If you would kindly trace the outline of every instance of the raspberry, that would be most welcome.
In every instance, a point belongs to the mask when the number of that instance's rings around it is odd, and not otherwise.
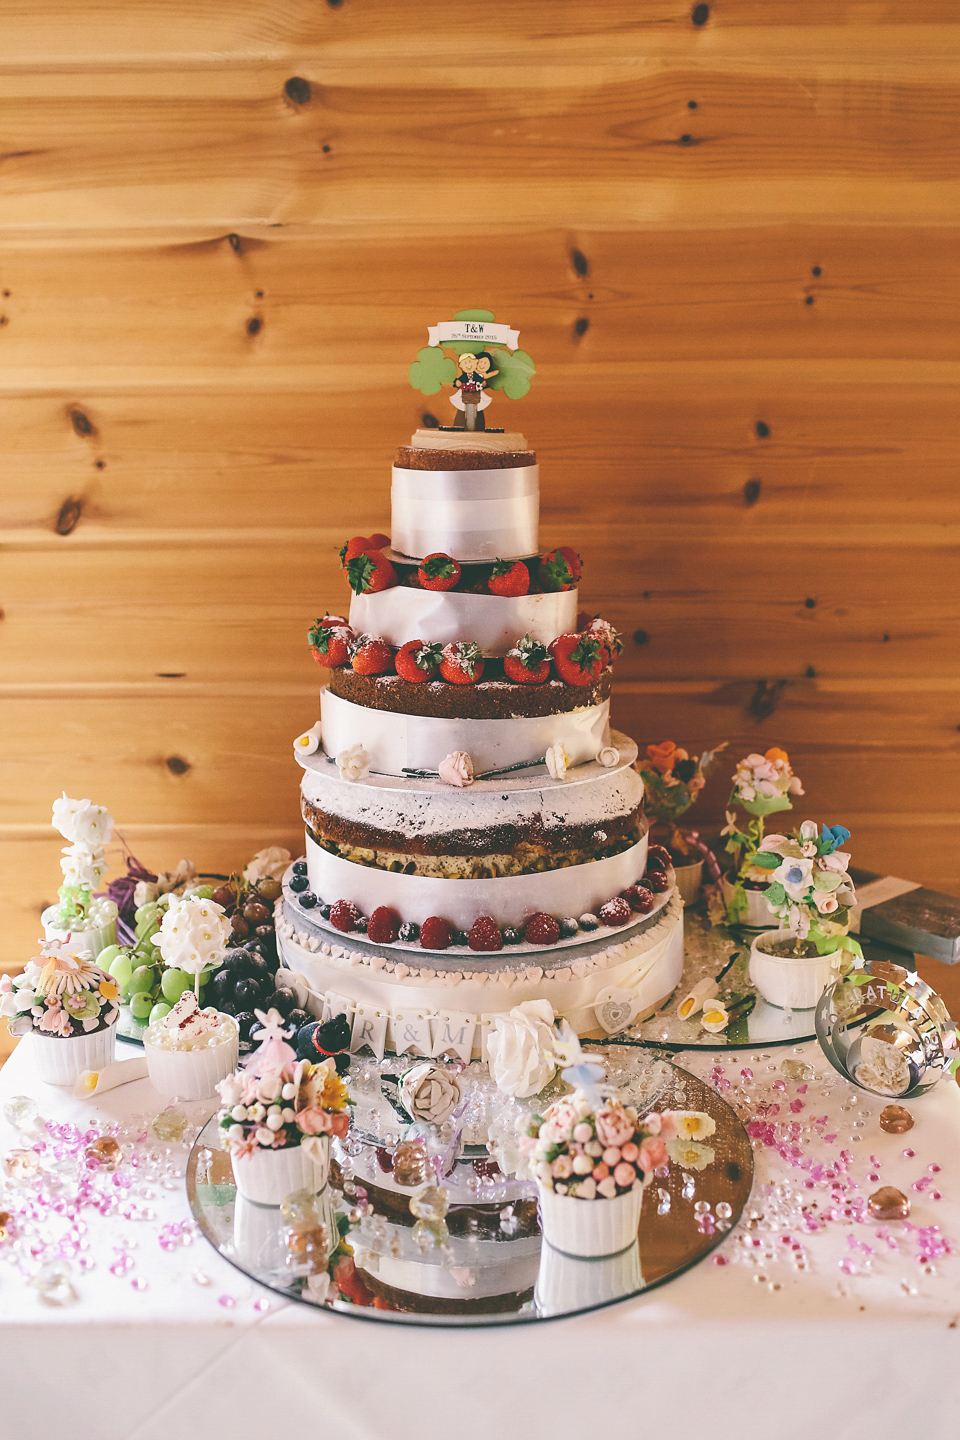
[[[629,902],[621,896],[617,896],[605,903],[598,911],[599,917],[603,924],[610,926],[621,926],[629,920],[631,915],[631,908]]]
[[[436,950],[447,949],[451,943],[453,935],[453,928],[447,920],[439,917],[429,917],[423,924],[420,931],[420,944],[422,948]]]
[[[672,888],[672,881],[667,873],[660,871],[651,871],[649,869],[644,877],[644,882],[647,888],[656,893],[665,893]]]
[[[637,884],[622,892],[622,896],[628,903],[631,909],[638,913],[647,913],[652,909],[655,902],[655,897],[651,890],[642,884]]]
[[[330,922],[334,927],[343,932],[349,932],[354,929],[360,913],[357,907],[351,902],[343,900],[339,900],[332,906],[330,914]]]
[[[368,939],[376,943],[391,943],[397,938],[399,921],[394,912],[387,907],[382,906],[375,909],[369,919],[367,931]]]
[[[660,855],[655,853],[648,853],[647,864],[647,872],[653,872],[655,871],[660,872],[665,871],[668,867],[668,863],[664,861]]]
[[[491,916],[481,916],[475,922],[469,932],[468,942],[471,949],[475,951],[486,952],[500,951],[503,946],[503,938],[499,928]]]
[[[655,843],[649,845],[648,852],[648,866],[651,859],[656,858],[660,860],[663,864],[658,868],[666,868],[672,865],[672,859],[669,851],[665,846]]]
[[[540,945],[553,945],[558,941],[560,934],[559,925],[553,917],[543,912],[535,912],[526,922],[524,928],[524,936],[528,943]]]

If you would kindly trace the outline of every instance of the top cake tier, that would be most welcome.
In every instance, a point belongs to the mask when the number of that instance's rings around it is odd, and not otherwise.
[[[538,552],[539,476],[535,453],[527,448],[523,435],[515,434],[419,430],[409,446],[399,446],[392,474],[392,547],[395,552],[416,559],[441,551],[467,563],[528,557]]]

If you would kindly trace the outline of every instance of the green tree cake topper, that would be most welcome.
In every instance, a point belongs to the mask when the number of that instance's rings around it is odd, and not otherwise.
[[[410,383],[425,396],[439,393],[444,385],[453,385],[451,401],[457,411],[455,425],[439,427],[445,429],[486,429],[483,411],[490,402],[489,391],[503,391],[510,399],[519,399],[528,392],[535,367],[528,353],[518,348],[518,332],[496,322],[492,312],[480,308],[457,311],[452,321],[428,327],[430,344],[420,350],[409,371]]]

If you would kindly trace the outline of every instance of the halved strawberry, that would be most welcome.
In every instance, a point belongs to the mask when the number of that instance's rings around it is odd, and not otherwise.
[[[340,667],[350,662],[350,646],[354,637],[351,629],[345,624],[332,626],[319,619],[308,632],[308,638],[313,656],[317,663],[330,668]]]
[[[369,537],[356,536],[347,541],[345,545],[340,548],[339,553],[342,568],[346,567],[348,561],[356,556],[378,548]]]
[[[370,541],[372,546],[377,549],[382,550],[390,547],[390,537],[380,532],[378,532],[370,536]]]
[[[538,571],[538,581],[542,590],[550,592],[565,591],[573,589],[581,575],[581,566],[580,557],[569,547],[563,546],[551,551],[542,557]]]
[[[394,672],[394,650],[383,638],[362,635],[356,638],[352,650],[352,665],[355,672],[366,675],[378,675]]]
[[[483,673],[484,663],[479,646],[472,642],[454,642],[443,647],[440,671],[442,678],[450,683],[459,684],[473,684],[480,680]]]
[[[588,634],[580,635],[569,634],[560,636],[549,646],[558,675],[565,683],[580,687],[587,686],[597,679],[603,668],[603,653],[599,640]]]
[[[547,648],[526,634],[504,658],[504,672],[508,679],[521,684],[537,685],[545,683],[550,674],[551,662]]]
[[[345,567],[349,583],[355,594],[375,593],[395,586],[399,581],[393,566],[380,551],[371,551],[358,554],[348,560]]]
[[[530,584],[530,575],[526,565],[520,560],[513,561],[497,559],[493,565],[488,587],[491,594],[506,597],[517,597],[528,594]]]
[[[401,678],[416,684],[428,682],[435,676],[440,666],[442,653],[442,647],[438,644],[426,645],[421,640],[417,639],[405,643],[396,653],[396,672]]]
[[[421,588],[432,591],[447,591],[453,589],[459,580],[462,568],[455,559],[441,552],[437,552],[425,557],[418,568],[418,578]]]

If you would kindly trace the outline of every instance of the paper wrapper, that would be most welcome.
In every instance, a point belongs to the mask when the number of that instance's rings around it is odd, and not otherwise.
[[[115,1052],[116,1028],[115,1024],[92,1033],[65,1037],[48,1036],[33,1030],[25,1037],[31,1045],[39,1078],[49,1084],[73,1087],[84,1071],[100,1071],[113,1061]]]
[[[329,1136],[319,1136],[299,1145],[273,1150],[258,1147],[249,1155],[232,1157],[234,1175],[239,1195],[260,1205],[279,1206],[289,1194],[302,1189],[317,1194],[326,1187],[329,1176]]]
[[[439,592],[397,586],[384,591],[352,597],[349,619],[354,632],[378,635],[397,647],[416,637],[427,643],[445,644],[458,641],[471,641],[477,644],[485,656],[503,656],[528,632],[535,641],[548,645],[559,635],[575,632],[579,604],[577,590],[529,594],[513,597],[457,592]]]
[[[412,470],[394,465],[392,472],[391,507],[392,513],[391,537],[393,550],[418,559],[439,551],[463,561],[523,558],[538,553],[539,486],[537,465],[510,468],[460,471]]]
[[[759,994],[769,1003],[780,1008],[811,1009],[816,1006],[824,989],[837,978],[843,950],[822,956],[791,957],[767,954],[762,947],[767,944],[794,938],[790,929],[779,929],[756,937],[752,943],[748,976]]]
[[[236,1033],[232,1038],[212,1047],[192,1050],[166,1050],[153,1044],[144,1036],[144,1046],[150,1082],[159,1094],[169,1100],[191,1101],[212,1098],[216,1093],[216,1085],[237,1068],[239,1039]]]
[[[611,1256],[625,1250],[637,1240],[643,1191],[640,1185],[612,1199],[579,1200],[538,1185],[540,1223],[545,1243],[565,1255],[588,1258]]]

